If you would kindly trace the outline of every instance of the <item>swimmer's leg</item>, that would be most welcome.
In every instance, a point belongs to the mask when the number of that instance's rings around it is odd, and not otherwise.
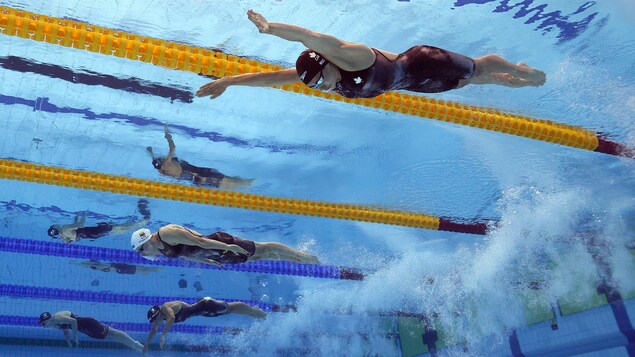
[[[252,179],[243,179],[239,177],[233,177],[225,176],[220,182],[220,188],[229,189],[233,189],[235,188],[251,186],[251,185],[254,180]]]
[[[248,261],[263,260],[261,259],[272,260],[285,260],[308,264],[319,264],[319,260],[314,256],[304,252],[299,251],[282,244],[275,242],[255,242],[255,254],[249,257]]]
[[[131,221],[121,224],[117,224],[113,225],[112,232],[114,234],[121,234],[134,229],[142,228],[147,225],[151,217],[151,212],[148,206],[149,202],[145,199],[138,199],[138,211],[143,215],[143,219],[139,221]]]
[[[112,328],[114,327],[109,327],[109,331],[105,338],[107,340],[109,340],[123,344],[134,350],[138,352],[142,352],[144,346],[139,342],[131,338],[129,335],[122,331]]]
[[[241,302],[228,302],[228,308],[224,314],[229,314],[231,313],[245,315],[257,318],[265,319],[267,314],[258,307],[254,306],[253,307]]]
[[[514,64],[496,55],[488,55],[475,59],[476,65],[476,69],[474,74],[471,78],[460,82],[459,87],[469,84],[498,84],[512,87],[533,86],[540,86],[544,84],[546,79],[545,73],[537,69],[530,67],[523,63]]]

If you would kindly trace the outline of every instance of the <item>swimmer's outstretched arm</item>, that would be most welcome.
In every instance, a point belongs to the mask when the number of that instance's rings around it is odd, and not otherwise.
[[[258,87],[269,87],[295,83],[300,81],[295,69],[287,69],[271,72],[249,73],[235,76],[225,77],[219,79],[206,84],[199,88],[195,95],[199,97],[210,96],[210,99],[214,99],[223,94],[228,87],[236,85]]]
[[[304,28],[292,25],[280,23],[270,23],[260,14],[252,10],[248,10],[247,14],[250,21],[256,25],[261,33],[271,34],[290,41],[301,42],[307,47],[320,53],[339,68],[348,71],[354,71],[370,67],[375,62],[375,54],[369,47],[361,44],[343,41],[333,36],[325,34],[314,32]]]

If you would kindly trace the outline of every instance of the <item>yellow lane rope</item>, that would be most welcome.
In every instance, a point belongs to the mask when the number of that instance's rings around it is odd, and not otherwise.
[[[276,197],[173,184],[86,171],[68,169],[8,160],[0,158],[0,178],[98,191],[195,203],[263,211],[379,223],[437,230],[440,224],[440,218],[419,213],[385,210],[358,205],[333,203]]]
[[[164,67],[219,77],[228,76],[251,72],[275,71],[282,67],[230,55],[214,51],[111,29],[71,20],[52,17],[0,6],[0,32],[4,34],[128,59],[141,61]],[[359,98],[353,99],[312,89],[299,83],[282,86],[284,90],[396,112],[490,130],[573,147],[591,150],[598,148],[599,142],[594,132],[578,127],[522,116],[505,113],[498,110],[394,92],[389,92],[378,97],[369,99]]]

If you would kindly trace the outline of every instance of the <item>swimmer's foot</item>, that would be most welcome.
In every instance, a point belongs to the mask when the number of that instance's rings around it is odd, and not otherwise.
[[[251,186],[254,180],[255,179],[243,179],[239,177],[225,177],[221,180],[220,187],[220,188],[227,189],[232,189]]]
[[[262,310],[258,307],[254,307],[256,306],[252,307],[251,316],[261,319],[266,319],[267,314]]]
[[[301,252],[302,257],[300,262],[306,264],[320,264],[320,263],[319,259],[315,256],[307,253],[305,252]]]
[[[542,71],[535,68],[529,66],[523,62],[517,62],[517,66],[522,69],[520,70],[528,75],[523,79],[525,79],[533,83],[534,86],[543,86],[546,81],[546,74]]]
[[[490,78],[495,81],[492,83],[494,83],[510,87],[517,88],[528,86],[537,86],[535,83],[526,79],[514,76],[508,73],[494,73],[490,74]]]

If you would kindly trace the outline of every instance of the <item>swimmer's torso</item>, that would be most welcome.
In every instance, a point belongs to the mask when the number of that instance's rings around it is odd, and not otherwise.
[[[470,78],[475,70],[475,62],[471,58],[435,47],[422,45],[413,47],[397,56],[394,60],[389,58],[381,51],[373,49],[376,55],[375,64],[363,70],[350,72],[339,69],[342,79],[336,85],[334,91],[346,97],[353,98],[367,98],[374,97],[391,90],[406,90],[425,93],[435,93],[450,90],[457,87],[460,80]]]
[[[200,300],[194,304],[188,304],[183,302],[180,309],[175,315],[175,323],[179,323],[184,321],[193,316],[199,316],[214,317],[225,313],[228,308],[227,302],[220,301],[213,299],[209,298],[205,298]]]

